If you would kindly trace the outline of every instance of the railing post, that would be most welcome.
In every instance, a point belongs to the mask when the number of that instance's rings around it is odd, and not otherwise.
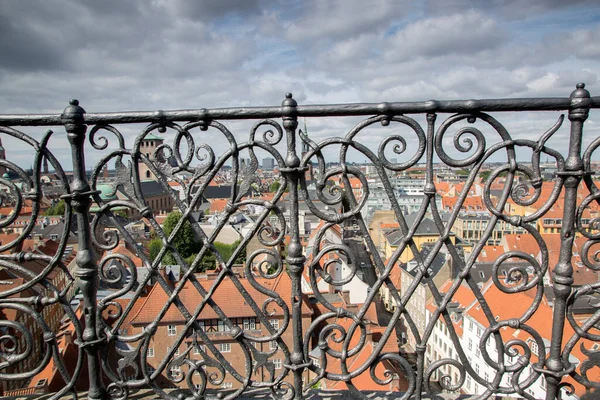
[[[546,399],[554,399],[558,397],[559,384],[561,380],[563,371],[570,367],[562,363],[561,356],[566,310],[566,301],[571,292],[573,282],[572,249],[575,236],[577,201],[577,191],[584,171],[581,153],[583,124],[589,115],[590,95],[583,83],[579,83],[570,96],[572,107],[569,111],[569,118],[571,122],[569,152],[565,163],[564,180],[564,208],[563,221],[561,229],[561,245],[559,259],[552,275],[553,285],[555,296],[553,315],[552,338],[550,348],[550,353],[547,363],[547,368],[551,373],[546,375],[547,381],[547,390]]]
[[[304,171],[299,168],[300,160],[296,151],[296,129],[298,125],[296,112],[297,102],[292,98],[292,94],[288,93],[282,103],[283,125],[286,132],[287,145],[286,167],[281,172],[285,175],[289,191],[290,225],[290,242],[287,248],[286,261],[292,284],[291,302],[292,306],[292,320],[293,350],[290,357],[291,365],[286,366],[293,371],[294,377],[295,399],[302,399],[302,374],[305,367],[303,353],[302,303],[301,278],[305,260],[299,235],[298,217],[299,213],[298,183]]]
[[[90,187],[87,178],[85,166],[84,147],[86,136],[87,126],[84,121],[85,110],[79,106],[78,100],[72,100],[61,116],[71,146],[73,170],[73,179],[70,186],[71,194],[67,196],[65,200],[70,202],[76,217],[78,241],[78,250],[76,256],[76,262],[77,268],[75,274],[79,288],[83,296],[85,328],[81,340],[78,345],[84,347],[88,362],[89,384],[88,399],[101,399],[105,397],[105,392],[102,384],[100,362],[98,351],[99,343],[95,325],[96,309],[96,296],[98,288],[98,274],[95,253],[92,246],[92,242],[89,217],[89,210],[92,202]]]

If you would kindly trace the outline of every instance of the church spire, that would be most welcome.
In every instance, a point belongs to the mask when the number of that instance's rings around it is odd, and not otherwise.
[[[308,143],[304,141],[302,141],[302,156],[304,156],[309,150]],[[304,118],[304,129],[303,131],[304,135],[308,136],[308,132],[306,124],[306,118]]]

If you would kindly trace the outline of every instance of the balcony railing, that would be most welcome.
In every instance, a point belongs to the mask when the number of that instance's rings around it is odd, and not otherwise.
[[[0,166],[6,172],[0,179],[3,206],[0,269],[0,386],[5,396],[52,392],[54,398],[84,390],[91,399],[132,397],[139,390],[174,399],[252,397],[252,392],[279,398],[304,398],[317,389],[336,389],[361,398],[375,386],[415,399],[444,392],[528,397],[575,398],[600,387],[600,285],[599,218],[600,191],[594,178],[599,137],[584,141],[583,127],[591,109],[600,107],[600,97],[592,97],[581,83],[568,98],[547,98],[301,106],[288,93],[281,106],[146,112],[87,113],[74,99],[61,115],[0,115],[0,132],[7,150]],[[547,143],[563,124],[563,115],[535,139],[514,138],[501,122],[506,112],[547,112],[568,113],[569,142],[552,149]],[[348,132],[321,141],[299,128],[299,123],[328,117],[364,117]],[[485,216],[485,228],[466,239],[456,235],[457,217],[470,212]],[[399,196],[394,182],[416,175],[423,183],[415,199]],[[32,169],[28,171],[11,161],[10,144],[31,150]],[[62,165],[52,149],[59,147],[62,134],[54,127],[64,127],[71,151],[71,165]],[[214,217],[207,223],[200,214],[215,187],[227,193],[209,203]],[[509,236],[532,244],[531,251],[507,248]],[[239,236],[227,253],[219,242],[227,230]],[[49,201],[65,207],[58,217],[43,217]],[[554,220],[555,236],[550,237],[537,222],[545,217]],[[174,208],[182,214],[167,230],[166,213]],[[265,189],[266,171],[273,169],[278,184]],[[39,231],[56,224],[51,241]],[[441,188],[443,180],[454,182],[452,195]],[[442,195],[454,197],[446,210],[439,201]],[[89,173],[86,159],[100,159]],[[208,320],[221,322],[209,330],[204,324]],[[527,151],[527,162],[516,160]],[[259,170],[260,154],[267,159]]]

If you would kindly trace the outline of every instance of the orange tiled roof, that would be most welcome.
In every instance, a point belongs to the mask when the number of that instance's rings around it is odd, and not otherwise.
[[[346,364],[349,371],[354,371],[364,365],[375,350],[375,343],[371,340],[367,340],[359,352],[352,356],[347,358]],[[352,383],[357,389],[362,391],[373,390],[384,390],[385,388],[374,382],[370,375],[370,370],[368,367],[364,372],[352,379]],[[328,372],[338,374],[342,373],[340,360],[326,354],[327,360]],[[342,381],[325,380],[326,389],[348,390],[346,383]],[[395,342],[394,335],[390,335],[383,348],[390,349],[390,352],[397,353],[399,348]],[[360,329],[356,329],[351,337],[348,348],[354,348],[359,345],[360,335]],[[335,321],[335,323],[341,325],[347,333],[354,321],[349,318],[343,318]],[[382,377],[384,371],[393,366],[380,363],[375,368],[375,376]],[[343,343],[337,343],[331,340],[328,343],[333,350],[341,351]],[[378,326],[374,328],[376,332],[381,332]],[[375,331],[371,330],[370,335]],[[372,326],[368,326],[369,331]]]
[[[381,222],[380,225],[380,229],[396,229],[400,227],[399,223],[398,222],[394,222],[388,223]]]
[[[449,182],[442,181],[435,183],[436,189],[438,194],[442,195],[442,196],[449,192],[452,186]]]
[[[228,201],[227,199],[214,199],[210,204],[210,213],[220,213],[224,211],[227,205]]]
[[[486,301],[493,315],[501,320],[508,320],[521,317],[533,303],[534,289],[524,292],[508,294],[502,292],[490,279],[482,290]],[[550,340],[552,335],[553,311],[544,296],[538,307],[526,324],[534,329],[545,339]],[[484,314],[481,305],[475,301],[465,313],[484,326],[488,326],[490,323]],[[531,336],[525,331],[520,329],[515,330],[506,328],[500,330],[503,341],[518,339],[525,341],[531,340]],[[564,328],[563,346],[568,342],[575,332],[567,321]],[[578,344],[570,353],[581,361],[587,358],[582,353]],[[600,381],[600,371],[592,369],[588,373],[588,378],[592,381]],[[569,377],[566,379],[575,385],[576,393],[580,396],[585,393],[585,389]],[[594,343],[588,340],[580,340],[588,350]],[[537,356],[532,353],[532,361],[537,362]],[[507,303],[512,305],[506,308]],[[547,353],[550,348],[546,348]]]
[[[493,262],[505,252],[504,248],[501,246],[489,245],[484,246],[476,260],[478,262]]]
[[[241,294],[231,279],[225,278],[215,290],[211,298],[223,311],[230,318],[257,315],[247,301]],[[138,312],[131,320],[131,324],[146,324],[153,321],[167,302],[169,297],[159,284],[155,284],[146,298],[137,301],[144,301]],[[280,294],[287,306],[291,311],[291,300],[289,295],[292,291],[290,277],[284,272],[275,279],[255,278],[261,285]],[[203,300],[202,296],[188,280],[177,297],[189,311],[193,311]],[[260,307],[269,298],[251,286],[246,278],[238,278],[251,299]],[[161,320],[164,323],[170,322],[184,324],[187,320],[175,306],[171,305]],[[203,308],[198,319],[215,319],[219,318],[213,308],[208,305]],[[215,282],[213,279],[200,277],[199,282],[205,289],[209,290]],[[280,307],[272,306],[268,311],[273,311],[275,315],[284,315]],[[310,314],[310,309],[303,303],[303,314]]]
[[[484,202],[481,196],[467,196],[462,203],[460,208],[467,211],[478,211],[485,210]],[[456,205],[459,198],[458,196],[442,196],[442,209],[453,209]]]
[[[120,254],[125,256],[131,260],[134,264],[138,268],[143,266],[143,262],[141,258],[137,255],[127,248],[125,244],[121,243],[116,248],[111,251],[111,253],[116,254]]]

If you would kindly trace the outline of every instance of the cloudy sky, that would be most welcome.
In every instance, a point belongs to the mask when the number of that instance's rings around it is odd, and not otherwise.
[[[292,92],[300,104],[552,96],[567,97],[579,80],[585,82],[592,95],[599,95],[600,37],[600,7],[597,1],[521,0],[471,2],[466,0],[412,1],[317,0],[311,1],[273,0],[269,1],[235,0],[72,1],[68,0],[28,1],[0,1],[0,113],[60,113],[70,98],[77,98],[88,112],[198,108],[280,104],[286,92]],[[558,119],[557,112],[538,115],[498,115],[514,137],[537,137]],[[316,139],[344,135],[358,119],[307,120],[309,132]],[[20,144],[2,134],[9,159],[24,167],[31,164],[31,154]],[[54,152],[69,170],[68,146],[60,129],[50,143]],[[599,133],[593,112],[588,123],[586,144]],[[227,123],[241,141],[249,130],[241,123]],[[568,130],[565,125],[553,140],[556,147],[564,146]],[[378,133],[364,139],[374,147],[382,140]],[[22,129],[39,140],[45,129]],[[122,131],[132,139],[140,127],[125,127]],[[100,158],[99,152],[90,152],[88,167]],[[219,153],[220,143],[211,143]]]

